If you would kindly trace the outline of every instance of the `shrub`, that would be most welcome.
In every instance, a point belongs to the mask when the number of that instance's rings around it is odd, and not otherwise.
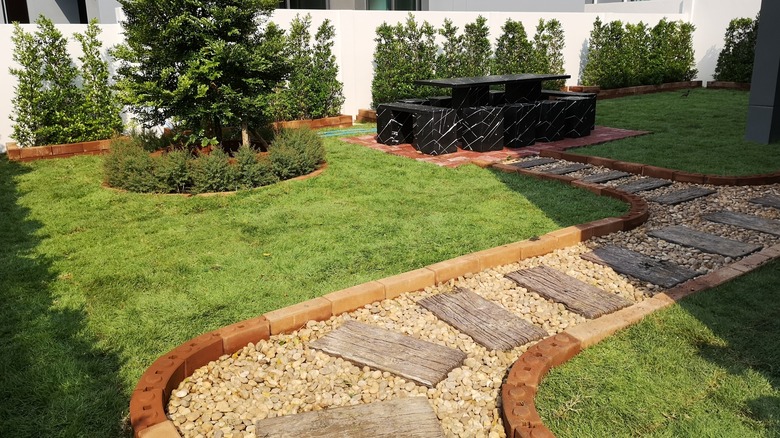
[[[758,26],[760,16],[753,20],[749,18],[738,18],[731,20],[724,36],[724,46],[718,56],[714,77],[715,80],[749,83],[752,81],[752,75]]]
[[[105,181],[110,186],[135,192],[148,193],[162,191],[155,170],[155,161],[136,139],[117,139],[111,143],[111,152],[105,157],[104,164]]]
[[[188,152],[181,150],[176,150],[163,155],[155,160],[156,162],[154,168],[159,190],[166,193],[185,193],[192,184],[192,179],[189,169],[191,160],[191,156]]]
[[[270,160],[267,155],[258,155],[254,150],[249,147],[241,145],[236,155],[237,177],[238,179],[237,184],[239,188],[245,189],[267,185],[277,182],[279,179],[276,175]]]
[[[434,68],[436,61],[437,47],[435,43],[435,29],[426,21],[419,26],[410,12],[405,23],[399,23],[392,27],[385,22],[377,28],[376,45],[374,56],[374,76],[372,80],[372,107],[376,108],[378,104],[389,102],[404,98],[409,98],[430,95],[434,93],[432,88],[413,84],[415,80],[434,78]]]
[[[18,79],[14,90],[13,105],[13,112],[11,116],[13,123],[13,138],[22,146],[31,146],[42,144],[43,139],[39,138],[39,131],[42,126],[42,115],[39,109],[42,104],[40,91],[43,87],[42,66],[42,60],[38,52],[38,47],[34,36],[24,31],[18,23],[14,23],[14,28],[12,36],[12,42],[14,46],[13,59],[21,68],[10,68],[10,73]]]
[[[270,162],[276,175],[283,180],[310,173],[316,169],[318,165],[324,161],[325,152],[322,140],[314,131],[307,129],[290,129],[281,131],[269,149]]]
[[[531,62],[531,72],[539,74],[565,74],[563,66],[564,60],[562,51],[565,45],[565,41],[563,29],[561,23],[556,19],[552,19],[548,21],[540,18],[533,41],[533,54]],[[558,89],[564,86],[566,80],[558,80],[556,81],[547,81],[545,86],[549,88]]]
[[[525,73],[531,71],[530,61],[532,57],[532,45],[529,41],[524,27],[522,22],[507,19],[502,29],[502,34],[498,39],[493,62],[492,72],[499,75],[508,74],[516,74]]]
[[[489,37],[489,31],[486,18],[480,15],[476,19],[474,23],[465,24],[463,39],[462,67],[459,76],[468,77],[489,75],[490,69],[490,63],[492,52]]]
[[[343,85],[338,79],[338,65],[332,50],[334,44],[335,28],[327,18],[320,26],[316,34],[312,58],[313,71],[318,74],[308,76],[313,83],[312,90],[312,103],[311,114],[313,118],[330,117],[339,115],[345,100],[343,93]]]
[[[228,155],[220,148],[212,150],[210,154],[201,156],[197,159],[190,161],[190,173],[192,180],[192,187],[191,191],[194,193],[201,193],[231,191],[237,189],[237,173],[235,167],[230,164]]]
[[[453,23],[449,18],[445,18],[442,28],[437,31],[443,37],[444,41],[440,53],[436,56],[435,76],[441,78],[448,78],[461,76],[463,59],[462,55],[464,51],[463,44],[463,37],[458,34],[458,27],[453,25]]]

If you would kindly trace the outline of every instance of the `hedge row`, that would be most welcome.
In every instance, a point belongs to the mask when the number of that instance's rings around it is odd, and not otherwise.
[[[315,132],[305,129],[283,130],[275,139],[267,155],[259,154],[248,146],[241,146],[232,158],[219,147],[207,154],[195,156],[187,150],[175,150],[156,156],[148,152],[146,139],[139,137],[115,140],[104,162],[104,178],[109,186],[134,192],[149,193],[199,193],[231,191],[259,187],[310,173],[324,160],[325,153],[322,140]]]
[[[635,24],[623,23],[617,20],[605,24],[597,17],[590,35],[587,59],[581,77],[581,84],[586,85],[597,85],[604,89],[657,84],[692,80],[696,75],[692,37],[695,26],[689,23],[668,21],[664,18],[652,28],[642,22]]]
[[[724,37],[724,46],[719,54],[714,75],[714,79],[718,81],[729,81],[745,83],[751,83],[758,28],[760,18],[757,14],[756,19],[744,18],[738,18],[731,20]]]

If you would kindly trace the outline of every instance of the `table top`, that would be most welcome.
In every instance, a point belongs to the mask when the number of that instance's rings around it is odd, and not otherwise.
[[[442,87],[459,88],[479,86],[499,85],[501,84],[527,82],[537,82],[549,80],[569,79],[571,75],[537,74],[511,74],[509,75],[496,75],[476,77],[468,77],[439,79],[419,80],[415,81],[416,84]]]

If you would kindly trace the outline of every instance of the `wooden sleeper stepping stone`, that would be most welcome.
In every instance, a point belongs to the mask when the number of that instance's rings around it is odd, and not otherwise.
[[[579,180],[588,183],[598,184],[626,177],[632,175],[632,174],[626,172],[613,170],[613,171],[606,172],[590,175]]]
[[[466,356],[462,351],[442,346],[403,335],[381,328],[353,321],[347,321],[339,328],[310,344],[312,348],[340,357],[360,365],[392,373],[429,387],[433,387],[447,376],[450,371],[461,365]]]
[[[780,196],[771,194],[752,199],[749,202],[775,208],[780,209]]]
[[[622,184],[616,187],[616,189],[630,193],[635,193],[654,189],[667,186],[672,184],[672,182],[667,180],[654,178],[644,178]]]
[[[592,167],[592,166],[585,164],[577,163],[573,164],[555,167],[541,172],[556,175],[563,175]]]
[[[437,438],[444,437],[439,420],[429,403],[427,397],[417,396],[354,406],[341,407],[265,419],[256,421],[256,436],[261,437],[290,438],[363,438],[367,437],[388,438],[404,437],[415,438]]]
[[[546,331],[520,318],[499,305],[488,300],[467,289],[457,288],[454,293],[443,293],[431,296],[419,301],[419,305],[430,311],[440,319],[473,338],[478,343],[491,350],[508,350],[535,340],[540,339],[548,335]]]
[[[761,245],[751,244],[721,237],[713,234],[702,232],[683,226],[672,226],[661,229],[650,231],[647,235],[678,244],[695,248],[703,251],[709,253],[719,254],[728,257],[741,257],[761,249]]]
[[[544,165],[553,163],[559,161],[552,158],[539,158],[537,159],[529,160],[520,162],[512,163],[510,165],[518,168],[525,169]]]
[[[620,247],[610,245],[595,249],[591,252],[581,255],[583,259],[608,266],[619,273],[632,276],[640,280],[661,286],[665,288],[669,288],[695,277],[700,274],[689,269],[667,261],[662,261],[649,257],[637,252]]]
[[[692,187],[669,193],[649,199],[650,201],[667,205],[675,205],[715,193],[717,191],[699,187]]]
[[[551,268],[541,266],[534,268],[512,272],[505,276],[525,288],[531,290],[548,299],[562,303],[571,311],[592,319],[628,306],[632,304],[628,299],[604,291]]]
[[[725,211],[708,214],[703,216],[704,219],[714,222],[730,225],[761,232],[780,236],[780,220],[768,219],[748,214]]]

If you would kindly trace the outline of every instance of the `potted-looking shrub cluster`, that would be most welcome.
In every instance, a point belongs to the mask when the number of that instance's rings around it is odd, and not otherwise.
[[[109,103],[105,106],[119,109],[123,104],[140,126],[128,137],[117,138],[111,145],[111,152],[105,159],[105,180],[109,186],[139,192],[174,193],[217,192],[256,187],[309,173],[325,162],[322,139],[313,131],[284,129],[271,123],[292,118],[314,118],[338,114],[344,99],[332,50],[334,29],[327,19],[319,28],[312,48],[310,41],[310,17],[296,18],[289,37],[269,19],[278,3],[268,0],[225,0],[219,3],[195,0],[179,4],[149,0],[119,0],[125,15],[124,28],[125,42],[108,51],[116,60],[116,83],[109,88],[107,69],[105,74],[106,96],[119,104]],[[309,77],[313,68],[320,72],[319,81],[301,84],[299,79]],[[35,111],[17,106],[17,115]],[[17,93],[27,90],[21,76]],[[278,110],[281,100],[287,109],[281,116]],[[121,130],[120,123],[114,125],[113,135]],[[291,96],[303,97],[303,102],[294,102]],[[39,44],[18,37],[29,46]],[[305,69],[307,75],[298,74],[296,69]]]

